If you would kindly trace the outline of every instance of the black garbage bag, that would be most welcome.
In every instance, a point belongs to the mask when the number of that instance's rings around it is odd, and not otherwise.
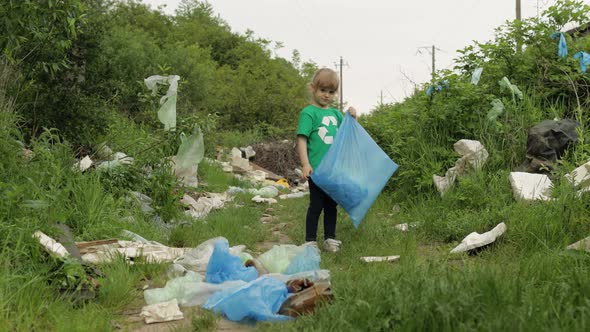
[[[567,148],[578,141],[578,134],[576,130],[580,123],[570,119],[562,120],[546,120],[536,125],[528,130],[527,145],[527,159],[521,167],[528,172],[537,172],[551,170],[555,162],[560,159]]]

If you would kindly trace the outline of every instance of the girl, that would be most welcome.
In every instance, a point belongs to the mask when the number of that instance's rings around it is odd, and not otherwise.
[[[306,245],[317,247],[317,229],[319,217],[323,209],[324,215],[324,240],[323,247],[326,252],[337,252],[340,248],[342,242],[335,239],[337,213],[336,208],[337,203],[312,182],[310,175],[319,164],[333,142],[336,133],[344,117],[342,113],[331,105],[335,97],[339,84],[339,79],[335,71],[327,68],[321,68],[314,74],[310,86],[312,97],[311,104],[305,107],[300,113],[297,133],[297,149],[302,167],[303,177],[309,181],[310,202],[306,218]],[[351,106],[348,111],[356,120],[356,110]]]

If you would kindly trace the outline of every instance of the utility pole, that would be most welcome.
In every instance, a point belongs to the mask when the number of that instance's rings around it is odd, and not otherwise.
[[[342,56],[340,56],[340,60],[339,64],[337,63],[335,63],[335,65],[338,69],[339,66],[340,76],[340,85],[339,83],[340,89],[340,93],[339,91],[340,97],[340,103],[339,107],[341,112],[343,112],[343,66],[348,66],[348,63],[344,64],[344,62]]]
[[[436,46],[432,45],[432,52],[431,50],[432,56],[432,78],[434,81],[435,75],[435,47]]]
[[[516,0],[516,19],[517,21],[521,21],[521,0]]]
[[[383,105],[383,90],[381,90],[380,93],[380,105]]]
[[[431,74],[433,82],[435,78],[436,66],[435,68],[436,56],[436,49],[441,50],[434,45],[430,46],[428,46],[418,47],[417,54],[422,54],[422,50],[426,50],[431,53],[431,61],[432,69]]]

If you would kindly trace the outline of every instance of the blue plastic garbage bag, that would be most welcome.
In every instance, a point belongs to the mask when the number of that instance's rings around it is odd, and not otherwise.
[[[355,227],[357,227],[389,179],[399,166],[389,158],[373,140],[370,136],[351,115],[347,114],[336,136],[332,145],[317,168],[311,175],[312,181],[347,211]]]
[[[287,316],[277,314],[281,306],[288,296],[288,291],[285,283],[279,280],[269,277],[264,276],[242,286],[214,293],[202,307],[206,309],[212,310],[216,313],[221,313],[226,316],[229,320],[236,321],[240,321],[246,318],[250,318],[259,321],[281,321],[290,320],[291,318]]]
[[[315,247],[307,246],[303,252],[294,257],[284,272],[284,274],[293,274],[307,271],[320,270],[320,263],[321,259],[318,251]]]
[[[559,36],[558,52],[558,56],[563,58],[567,56],[568,54],[567,46],[565,37],[563,32],[555,32],[550,36],[552,40],[553,39],[557,38]]]
[[[229,244],[224,241],[216,241],[214,244],[214,249],[208,263],[205,277],[207,282],[215,284],[223,283],[228,280],[242,280],[248,282],[258,278],[258,273],[254,267],[245,267],[238,256],[234,256],[229,253]]]
[[[575,59],[579,59],[580,61],[580,68],[582,73],[585,73],[587,70],[587,66],[590,65],[590,54],[589,54],[585,52],[578,52],[572,57]]]

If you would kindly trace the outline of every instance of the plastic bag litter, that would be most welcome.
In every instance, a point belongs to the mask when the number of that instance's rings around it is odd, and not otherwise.
[[[254,267],[246,267],[244,266],[240,257],[229,254],[229,247],[227,242],[221,241],[216,241],[214,244],[214,249],[207,266],[206,277],[207,282],[216,284],[224,282],[228,280],[236,280],[251,281],[258,278],[258,273]]]
[[[271,249],[264,253],[259,256],[258,259],[260,262],[269,273],[284,273],[291,263],[294,258],[298,255],[304,252],[306,247],[302,246],[290,245],[274,245]]]
[[[197,127],[195,127],[193,134],[187,137],[184,133],[180,133],[181,144],[179,147],[176,157],[175,173],[177,177],[181,178],[183,183],[186,185],[195,187],[198,186],[197,173],[198,169],[198,165],[202,160],[204,156],[204,144],[202,131]]]
[[[317,249],[310,246],[306,246],[303,252],[294,257],[284,272],[286,274],[293,274],[308,271],[320,270],[320,262],[321,260],[319,252]]]
[[[181,298],[191,287],[191,283],[202,282],[202,277],[198,274],[189,270],[185,276],[180,277],[169,280],[163,288],[148,289],[144,291],[144,300],[149,305],[168,301]],[[183,302],[180,299],[179,303]]]
[[[557,38],[559,36],[558,52],[558,56],[562,58],[567,56],[568,52],[566,40],[563,32],[556,32],[552,34],[551,34],[550,38],[553,39]]]
[[[514,100],[516,96],[517,98],[521,100],[523,99],[523,94],[519,88],[514,84],[511,83],[507,77],[503,77],[498,83],[502,89],[506,89],[510,91]]]
[[[260,189],[249,189],[248,192],[254,195],[259,196],[265,198],[271,198],[275,197],[279,195],[279,191],[276,187],[272,186],[267,186]]]
[[[154,96],[157,92],[157,84],[170,84],[167,93],[160,100],[160,104],[161,106],[158,112],[158,118],[164,125],[166,131],[176,127],[176,107],[178,84],[180,77],[176,75],[163,76],[159,75],[154,75],[144,79],[144,83],[146,84],[147,88],[151,90]]]
[[[390,159],[351,115],[347,113],[332,145],[311,177],[314,183],[322,189],[347,211],[355,227],[357,227],[389,179],[397,169],[398,165]]]
[[[492,108],[488,111],[487,116],[488,121],[495,121],[499,115],[500,116],[504,111],[504,105],[501,99],[493,99],[491,102]]]
[[[243,286],[230,289],[213,294],[203,307],[206,309],[212,310],[216,313],[221,313],[226,316],[229,320],[236,321],[240,321],[246,318],[250,318],[259,321],[281,321],[290,320],[290,317],[277,314],[281,306],[288,296],[288,291],[285,283],[276,279],[263,276]]]
[[[185,269],[197,272],[205,272],[214,248],[214,243],[218,241],[222,241],[229,245],[229,243],[227,239],[223,237],[216,237],[203,242],[183,255],[174,260],[175,265],[176,264],[182,265]],[[230,254],[239,256],[245,247],[241,245],[239,246],[231,247],[229,250]]]
[[[479,67],[474,70],[472,75],[471,82],[474,85],[478,85],[480,79],[483,71],[483,67]]]
[[[582,73],[586,73],[587,69],[587,66],[590,65],[590,54],[585,52],[580,51],[582,52],[578,52],[572,57],[575,59],[579,59],[580,61],[580,69]]]

